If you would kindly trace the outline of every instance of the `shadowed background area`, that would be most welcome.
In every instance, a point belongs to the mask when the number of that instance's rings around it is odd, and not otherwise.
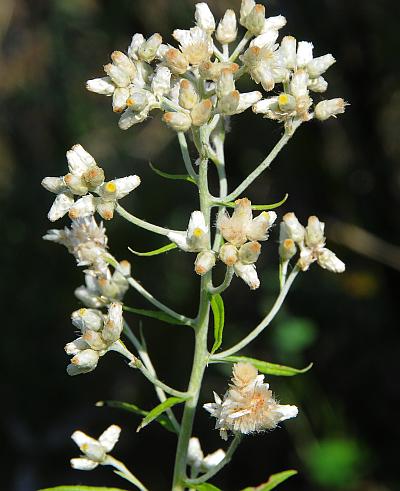
[[[147,410],[157,404],[151,385],[114,353],[103,357],[95,372],[75,378],[67,377],[64,344],[75,338],[69,315],[80,306],[72,291],[83,282],[83,275],[64,248],[40,240],[50,227],[46,214],[53,197],[40,186],[41,178],[65,174],[65,151],[78,141],[97,159],[109,178],[138,173],[143,184],[121,203],[136,215],[165,226],[185,229],[190,212],[198,205],[194,186],[165,180],[151,172],[148,162],[167,172],[183,173],[175,135],[161,124],[157,113],[145,123],[122,133],[110,108],[110,100],[85,91],[84,80],[100,76],[112,50],[126,50],[132,34],[160,32],[168,43],[173,29],[190,27],[193,22],[193,0],[52,0],[2,0],[0,6],[0,197],[3,318],[1,356],[6,377],[2,392],[1,440],[5,449],[1,489],[16,491],[30,491],[59,484],[83,484],[128,487],[106,467],[89,473],[70,470],[68,459],[79,454],[69,435],[78,428],[95,437],[112,422],[123,426],[122,439],[113,452],[154,491],[168,490],[175,451],[175,436],[154,423],[136,435],[139,417],[116,409],[95,407],[96,401],[113,399],[131,402]],[[289,23],[281,32],[314,42],[316,56],[331,52],[339,62],[328,73],[328,97],[343,97],[352,104],[344,116],[324,123],[306,123],[264,176],[258,179],[247,195],[255,203],[277,202],[288,192],[289,198],[278,214],[294,210],[303,222],[312,213],[327,223],[328,245],[348,264],[346,273],[338,277],[314,266],[296,282],[281,313],[266,332],[243,353],[265,360],[300,367],[314,361],[311,372],[289,379],[270,377],[271,385],[281,402],[299,405],[300,416],[271,433],[246,438],[235,455],[233,463],[214,480],[224,491],[234,491],[264,482],[270,474],[296,467],[300,474],[283,485],[282,489],[301,491],[335,490],[368,491],[394,491],[399,488],[398,463],[398,331],[399,213],[400,106],[398,8],[394,1],[272,0],[267,5],[267,15],[285,14]],[[132,261],[134,276],[157,297],[189,316],[196,312],[199,280],[192,272],[194,256],[175,251],[153,258],[136,258],[126,249],[151,250],[166,242],[117,218],[106,224],[114,256]],[[253,328],[272,303],[278,288],[277,232],[275,228],[258,265],[263,286],[253,293],[238,279],[224,296],[227,313],[223,347],[228,347]],[[249,112],[234,119],[227,140],[227,170],[231,189],[261,161],[280,136],[281,127]],[[144,319],[142,323],[150,354],[161,378],[180,390],[184,389],[189,375],[193,341],[190,329]],[[193,433],[200,437],[207,454],[222,445],[211,418],[200,408]],[[224,393],[229,367],[211,366],[207,372],[200,403],[210,402],[213,390]],[[208,1],[217,18],[228,8],[239,9],[239,0]],[[127,305],[145,308],[149,306],[131,290],[126,297]],[[128,314],[129,323],[137,333],[141,319]]]

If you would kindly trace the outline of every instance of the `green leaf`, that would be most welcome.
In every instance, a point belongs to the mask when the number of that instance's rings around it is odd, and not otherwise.
[[[260,485],[256,487],[247,487],[241,491],[270,491],[289,478],[297,474],[297,470],[287,470],[289,471],[284,471],[270,476],[267,482]]]
[[[229,356],[222,359],[221,361],[226,362],[230,362],[234,363],[239,362],[246,362],[250,363],[256,367],[259,372],[270,375],[285,376],[292,376],[304,373],[310,370],[314,363],[311,363],[306,367],[302,369],[298,369],[282,365],[266,362],[252,358],[243,356]]]
[[[44,488],[37,491],[127,491],[120,488],[98,487],[89,486],[75,485],[68,485],[66,486],[58,486],[50,488]]]
[[[108,400],[106,401],[100,401],[95,404],[99,407],[106,406],[124,410],[145,417],[149,414],[149,411],[144,410],[133,404],[121,401]],[[170,421],[167,415],[161,414],[155,419],[159,424],[167,430],[171,432],[176,433],[176,431]]]
[[[150,162],[149,161],[149,165],[152,170],[158,175],[167,179],[174,180],[183,180],[189,182],[193,184],[197,184],[193,178],[186,174],[173,174],[167,173],[158,169]]]
[[[169,324],[178,325],[186,325],[186,323],[175,318],[164,312],[156,310],[150,310],[142,309],[131,307],[124,305],[122,310],[147,317],[148,317],[157,319]]]
[[[195,485],[191,484],[190,485],[190,489],[194,489],[198,491],[222,491],[221,489],[209,483],[203,483]]]
[[[148,257],[162,254],[169,251],[174,249],[178,247],[175,243],[171,243],[152,251],[144,252],[134,251],[132,248],[128,247],[128,250],[134,254],[138,256],[144,257]]]
[[[150,423],[157,418],[168,409],[177,404],[184,402],[185,398],[171,397],[158,405],[147,414],[138,427],[136,431],[138,432]]]
[[[288,198],[289,194],[286,194],[282,200],[276,203],[269,204],[263,205],[253,205],[251,206],[252,210],[260,210],[258,211],[272,210],[277,208],[284,204]],[[235,202],[225,202],[221,203],[218,203],[219,205],[224,206],[230,208],[234,208],[235,206]]]
[[[224,304],[223,300],[220,294],[210,295],[210,301],[214,319],[214,343],[211,352],[212,355],[221,345],[222,343],[223,332],[225,319]]]

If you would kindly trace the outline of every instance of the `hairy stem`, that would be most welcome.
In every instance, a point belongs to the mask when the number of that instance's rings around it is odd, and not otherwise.
[[[120,216],[121,216],[131,223],[140,227],[147,230],[157,234],[166,236],[172,231],[169,229],[152,224],[144,220],[138,218],[131,214],[126,210],[118,204],[117,204],[115,209]]]
[[[189,153],[186,138],[184,133],[182,132],[178,132],[178,140],[180,145],[182,157],[187,171],[191,178],[192,177],[197,183],[198,177],[198,176],[193,167],[191,159]]]

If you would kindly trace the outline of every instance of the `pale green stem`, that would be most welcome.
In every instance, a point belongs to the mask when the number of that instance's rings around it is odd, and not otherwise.
[[[188,389],[190,397],[185,403],[175,460],[173,483],[173,491],[182,491],[186,488],[184,481],[186,478],[187,454],[189,441],[192,434],[193,422],[202,382],[204,372],[208,362],[209,354],[207,348],[207,338],[209,319],[210,305],[208,293],[208,285],[211,280],[211,272],[207,272],[201,279],[199,309],[196,321],[197,325],[195,329],[195,348],[192,369]],[[210,225],[210,201],[207,176],[208,162],[201,152],[202,159],[200,164],[199,181],[199,188],[200,208],[205,218],[206,224]]]
[[[231,461],[233,455],[241,441],[241,434],[236,434],[229,447],[223,460],[222,459],[219,463],[206,473],[199,477],[194,479],[190,479],[186,480],[186,484],[190,486],[191,485],[199,484],[203,483],[207,481],[215,475],[226,465]]]
[[[249,31],[247,31],[242,39],[236,47],[229,59],[229,61],[234,62],[240,54],[241,54],[248,43],[253,36]]]
[[[148,370],[153,376],[157,378],[157,374],[149,356],[145,344],[142,344],[135,335],[125,320],[124,322],[124,332],[126,336],[132,343],[136,349],[143,363]],[[174,428],[178,435],[180,430],[180,426],[174,415],[172,410],[168,409],[166,412]],[[161,403],[167,399],[164,390],[159,387],[155,386],[155,391]]]
[[[279,272],[280,287],[281,289],[284,287],[286,280],[287,273],[289,262],[288,260],[284,261],[280,261]]]
[[[232,280],[234,273],[234,268],[229,266],[226,268],[226,272],[225,277],[223,281],[220,285],[216,287],[212,286],[209,287],[209,293],[213,295],[217,294],[221,294],[224,291],[229,287]]]
[[[299,268],[295,267],[289,276],[285,284],[277,298],[271,310],[265,318],[257,325],[255,329],[248,334],[248,335],[235,345],[229,349],[221,352],[215,355],[212,355],[211,360],[219,360],[229,356],[233,355],[245,347],[251,342],[268,326],[280,309],[293,282],[299,272]]]
[[[125,277],[130,285],[147,300],[155,306],[172,317],[178,320],[184,324],[191,326],[195,326],[195,321],[183,315],[178,313],[171,309],[161,302],[159,301],[150,293],[144,288],[143,288],[141,284],[131,277]]]
[[[191,159],[189,153],[186,138],[184,133],[183,132],[179,132],[177,133],[182,155],[186,169],[189,175],[197,182],[198,178],[198,176],[193,167]]]
[[[148,487],[147,489],[140,480],[133,475],[123,463],[111,456],[107,454],[105,465],[110,465],[118,470],[113,471],[120,476],[136,486],[140,491],[148,491]]]
[[[222,47],[222,51],[224,59],[224,61],[228,61],[229,59],[229,45],[227,44],[223,44]]]
[[[164,228],[150,223],[144,220],[138,218],[126,211],[121,205],[117,204],[115,209],[117,213],[131,223],[140,227],[147,230],[160,235],[167,236],[171,231],[170,229]]]
[[[226,201],[226,202],[233,201],[239,197],[243,191],[244,191],[251,185],[253,181],[263,173],[271,164],[282,149],[288,142],[293,135],[296,129],[300,126],[301,122],[299,121],[294,122],[290,132],[286,131],[278,142],[266,158],[261,163],[234,191],[227,195],[224,199],[217,198],[213,201],[217,202]]]
[[[221,61],[225,61],[225,57],[223,53],[214,45],[213,51],[214,49],[214,55]]]

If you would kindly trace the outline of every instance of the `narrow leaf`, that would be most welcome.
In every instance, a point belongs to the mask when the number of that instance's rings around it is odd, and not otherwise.
[[[169,324],[178,325],[185,325],[185,322],[180,321],[180,320],[175,318],[164,312],[156,310],[150,310],[142,309],[131,307],[124,305],[122,310],[147,317],[148,317],[157,319]]]
[[[148,413],[142,421],[140,425],[138,426],[137,431],[138,432],[146,426],[151,422],[159,417],[163,413],[168,409],[177,404],[184,402],[185,398],[171,397],[166,400],[158,405]]]
[[[289,194],[286,194],[282,200],[276,203],[269,204],[263,205],[253,205],[250,207],[254,210],[264,211],[267,210],[272,210],[277,208],[284,204],[288,198]],[[223,202],[218,204],[229,208],[234,208],[235,206],[235,202]]]
[[[209,483],[203,483],[195,485],[191,484],[190,485],[190,489],[194,489],[198,491],[222,491],[221,489]]]
[[[225,320],[224,303],[222,298],[220,294],[210,295],[210,301],[214,319],[214,343],[211,352],[212,355],[220,347],[222,343],[224,324]]]
[[[158,169],[150,162],[149,161],[149,165],[152,170],[158,175],[167,179],[174,180],[183,180],[191,183],[196,184],[195,180],[193,178],[186,174],[175,174],[167,173]]]
[[[267,482],[260,485],[256,487],[247,487],[241,491],[269,491],[277,487],[281,483],[285,481],[289,478],[297,474],[297,470],[287,470],[289,471],[284,471],[273,475],[269,478]]]
[[[100,487],[87,486],[77,485],[67,485],[65,486],[58,486],[50,488],[44,488],[37,491],[127,491],[120,488]]]
[[[109,401],[101,401],[96,404],[98,407],[105,406],[120,409],[145,417],[149,414],[149,411],[144,410],[133,404],[121,401],[107,400]],[[176,433],[176,431],[170,421],[167,415],[161,414],[155,419],[159,424],[167,430],[171,432]]]
[[[155,250],[144,252],[134,251],[132,248],[128,247],[128,250],[134,254],[138,256],[144,257],[148,257],[157,255],[162,254],[169,251],[174,249],[178,247],[175,243],[171,243]]]
[[[314,363],[311,363],[306,367],[302,369],[298,369],[291,367],[272,363],[266,362],[252,358],[243,356],[228,356],[221,361],[234,363],[239,362],[247,362],[253,364],[257,368],[259,372],[270,375],[285,376],[292,376],[300,374],[305,373],[310,370]]]

